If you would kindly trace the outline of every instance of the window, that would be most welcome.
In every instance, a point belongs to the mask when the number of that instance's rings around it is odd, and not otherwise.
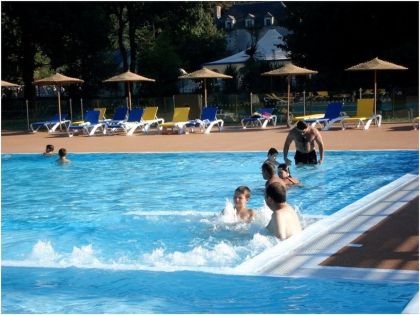
[[[271,17],[266,17],[264,20],[264,25],[267,26],[272,26],[273,24],[273,18]]]
[[[245,22],[245,26],[246,28],[250,28],[254,27],[254,19],[246,19]]]

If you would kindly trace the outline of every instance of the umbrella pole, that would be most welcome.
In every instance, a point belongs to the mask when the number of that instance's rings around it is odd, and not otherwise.
[[[374,72],[374,113],[376,117],[376,113],[377,107],[376,109],[377,103],[377,73],[375,69]]]
[[[288,82],[287,99],[287,112],[286,123],[287,127],[290,127],[289,121],[290,109],[290,74],[288,77]]]
[[[305,98],[306,94],[306,92],[304,89],[303,94],[303,106],[304,116],[306,116],[306,108],[305,110],[306,104],[306,96]]]
[[[60,131],[62,131],[61,120],[61,101],[60,92],[61,86],[58,86],[58,91],[57,95],[58,97],[58,101],[59,117],[59,123]]]
[[[70,120],[73,121],[72,112],[72,100],[70,97],[69,101],[70,105]]]
[[[80,101],[81,107],[81,118],[83,121],[83,100],[81,97]]]
[[[131,92],[130,85],[130,81],[127,81],[128,97],[129,110],[131,111]]]
[[[30,101],[26,100],[26,104],[27,118],[27,129],[30,130],[29,125],[29,102]]]
[[[204,99],[205,107],[207,107],[207,93],[206,82],[206,78],[204,78]]]

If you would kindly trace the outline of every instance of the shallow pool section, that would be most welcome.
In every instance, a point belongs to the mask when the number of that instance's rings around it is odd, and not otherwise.
[[[2,312],[64,313],[131,312],[187,313],[284,312],[307,312],[337,312],[353,313],[365,308],[371,313],[377,290],[373,289],[370,297],[359,292],[360,307],[353,308],[350,302],[331,306],[330,311],[317,309],[315,288],[318,282],[314,280],[229,276],[237,266],[279,243],[265,228],[271,213],[263,203],[263,183],[260,168],[266,157],[266,152],[234,153],[98,154],[69,154],[70,165],[57,165],[55,157],[30,154],[2,155]],[[418,151],[355,151],[351,152],[327,152],[324,164],[320,166],[292,167],[292,175],[300,179],[304,186],[289,189],[288,201],[300,212],[304,224],[331,214],[407,173],[418,173]],[[249,205],[257,210],[257,219],[251,224],[228,222],[220,214],[231,199],[234,189],[240,185],[248,185],[253,192]],[[382,284],[323,281],[338,291],[347,291],[354,287],[379,287],[387,292],[378,303],[389,312],[398,309],[402,310],[414,293],[384,302],[383,297],[393,295],[396,286]],[[279,291],[286,285],[296,289],[295,302],[283,309],[284,300],[268,290],[268,284],[279,283]],[[225,301],[222,295],[231,290],[239,290],[242,285],[246,291],[256,288],[248,302],[240,293]],[[313,304],[301,301],[297,296],[306,297],[306,290],[311,291]],[[112,293],[121,294],[113,301],[105,302]],[[213,294],[207,289],[218,285],[219,289]],[[183,297],[179,307],[175,308],[177,297]],[[215,308],[206,310],[211,300]],[[161,307],[152,301],[162,301]],[[68,298],[68,304],[59,301]]]
[[[232,276],[192,272],[161,273],[142,271],[112,271],[70,268],[66,269],[50,269],[12,268],[8,267],[3,269],[2,294],[3,313],[266,313],[399,313],[419,288],[417,284],[376,283],[362,283],[327,280]]]

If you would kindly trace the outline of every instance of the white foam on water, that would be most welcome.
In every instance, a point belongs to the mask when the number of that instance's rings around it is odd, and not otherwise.
[[[135,210],[134,210],[124,213],[124,215],[141,216],[196,216],[207,217],[216,215],[216,213],[215,212],[203,211],[190,210],[180,211],[172,210],[174,211],[169,210],[167,211],[163,210],[159,211],[155,211]]]

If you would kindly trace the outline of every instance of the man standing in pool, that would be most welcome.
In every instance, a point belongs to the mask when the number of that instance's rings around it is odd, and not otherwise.
[[[299,218],[296,212],[286,201],[286,189],[284,185],[280,183],[276,182],[271,184],[266,188],[265,193],[265,201],[267,205],[273,212],[271,219],[269,223],[266,228],[280,240],[284,240],[296,234],[299,234],[302,230]]]
[[[324,157],[324,146],[322,138],[320,132],[316,128],[309,126],[303,121],[299,121],[296,126],[291,130],[290,130],[285,142],[283,150],[285,164],[286,162],[289,166],[292,162],[287,158],[290,145],[294,140],[296,146],[295,163],[298,164],[322,164]],[[317,143],[320,157],[319,161],[317,161],[317,155],[315,149],[315,143]]]

